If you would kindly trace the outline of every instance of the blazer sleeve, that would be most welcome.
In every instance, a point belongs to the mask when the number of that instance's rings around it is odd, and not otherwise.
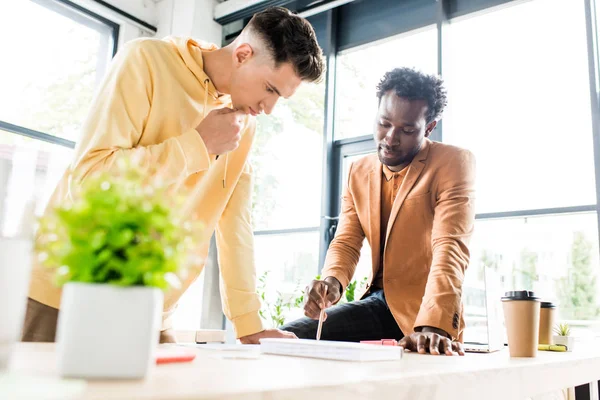
[[[462,149],[450,158],[438,179],[437,198],[434,208],[434,217],[432,233],[432,261],[424,296],[415,323],[415,328],[429,326],[445,330],[454,340],[460,337],[461,300],[463,281],[470,257],[468,245],[473,232],[475,215],[475,158],[471,152]]]

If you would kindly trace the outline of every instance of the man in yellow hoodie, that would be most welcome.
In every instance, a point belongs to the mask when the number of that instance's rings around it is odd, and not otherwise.
[[[279,98],[292,96],[302,81],[312,82],[320,80],[324,71],[322,52],[317,43],[315,33],[308,21],[282,8],[274,7],[255,15],[236,40],[224,48],[188,39],[141,39],[130,42],[118,53],[94,101],[75,151],[74,159],[58,185],[49,203],[51,207],[70,198],[70,188],[79,183],[74,176],[84,179],[93,172],[112,169],[118,159],[134,157],[150,170],[158,169],[165,179],[199,189],[194,198],[194,217],[204,225],[206,234],[197,241],[200,257],[207,258],[210,236],[215,232],[222,280],[221,289],[224,314],[231,320],[242,343],[257,343],[261,337],[295,337],[291,333],[264,328],[259,315],[260,301],[256,293],[251,212],[251,169],[247,162],[255,131],[255,116],[263,112],[270,114]],[[53,285],[51,272],[34,265],[23,335],[23,341],[54,341],[61,291]],[[203,264],[194,266],[181,289],[166,293],[161,342],[175,341],[171,329],[171,316],[178,300],[204,268]]]

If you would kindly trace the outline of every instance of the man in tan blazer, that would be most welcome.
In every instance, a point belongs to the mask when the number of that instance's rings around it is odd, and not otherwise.
[[[337,303],[354,274],[365,236],[372,250],[372,268],[366,292],[360,300],[328,309],[321,338],[327,340],[354,341],[384,339],[402,339],[399,344],[412,351],[435,354],[464,354],[461,342],[464,323],[461,298],[463,281],[470,257],[468,246],[474,223],[474,194],[475,162],[472,153],[464,149],[428,140],[447,102],[443,82],[437,77],[406,68],[399,68],[386,73],[378,86],[379,107],[376,120],[374,137],[378,152],[352,163],[344,193],[339,227],[328,251],[321,279],[312,281],[306,289],[305,317],[282,327],[302,338],[315,338],[320,311]]]

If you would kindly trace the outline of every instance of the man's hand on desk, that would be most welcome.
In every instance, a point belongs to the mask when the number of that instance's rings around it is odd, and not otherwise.
[[[431,327],[422,327],[419,332],[416,332],[404,338],[397,344],[407,350],[424,354],[428,352],[433,355],[438,355],[443,354],[451,356],[457,353],[462,356],[465,355],[462,343],[456,341],[452,341],[445,332],[439,329]]]
[[[305,294],[304,315],[310,318],[318,320],[319,318],[321,309],[330,307],[340,299],[341,295],[341,284],[336,278],[328,277],[323,280],[314,280],[306,287]],[[325,313],[325,319],[327,317]]]
[[[173,329],[168,329],[160,332],[160,337],[159,342],[162,343],[177,343],[175,333]]]
[[[259,344],[259,339],[264,338],[278,338],[293,339],[297,339],[297,337],[294,333],[282,331],[277,329],[268,329],[263,331],[250,335],[242,337],[239,339],[242,344]]]

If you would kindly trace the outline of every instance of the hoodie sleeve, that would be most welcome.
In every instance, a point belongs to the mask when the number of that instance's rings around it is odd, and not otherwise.
[[[153,77],[152,66],[148,61],[156,51],[148,41],[131,41],[116,56],[105,79],[96,96],[83,128],[72,169],[77,172],[77,176],[83,179],[91,173],[101,170],[110,170],[119,158],[132,158],[137,160],[142,167],[161,174],[169,183],[174,183],[192,174],[210,168],[210,159],[205,144],[196,130],[192,128],[162,142],[151,146],[138,146],[139,142],[150,114],[153,98]]]
[[[219,221],[216,231],[216,240],[218,252],[218,260],[221,274],[220,287],[224,315],[233,323],[238,338],[259,332],[265,329],[259,314],[261,306],[260,300],[256,290],[256,271],[255,267],[253,231],[251,221],[252,176],[249,164],[246,164],[245,168]]]

